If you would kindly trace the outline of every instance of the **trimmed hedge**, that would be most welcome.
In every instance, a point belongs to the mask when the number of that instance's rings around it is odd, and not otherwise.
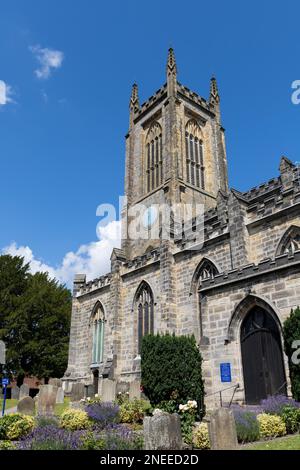
[[[183,403],[189,400],[196,400],[199,406],[203,411],[204,384],[203,384],[201,367],[202,361],[201,355],[197,346],[194,336],[177,336],[168,334],[164,335],[147,335],[143,337],[141,352],[141,381],[144,392],[154,406],[162,402],[172,400],[178,404]]]
[[[288,357],[289,361],[289,365],[291,384],[292,393],[295,400],[300,401],[300,364],[294,364],[292,360],[293,354],[297,351],[292,346],[294,341],[300,339],[300,308],[298,307],[294,310],[292,310],[290,315],[284,323],[283,329],[284,343],[285,352]],[[298,356],[299,359],[299,353]]]

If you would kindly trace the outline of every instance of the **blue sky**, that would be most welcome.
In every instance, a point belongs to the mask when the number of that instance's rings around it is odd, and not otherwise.
[[[91,272],[106,270],[110,246],[104,233],[103,251],[99,253],[96,234],[96,207],[103,202],[117,203],[119,195],[123,194],[124,138],[128,128],[128,104],[132,82],[137,81],[142,102],[164,83],[167,50],[170,45],[175,49],[180,81],[207,98],[211,74],[216,74],[220,90],[223,121],[226,131],[230,186],[245,190],[277,175],[280,156],[284,154],[294,161],[300,161],[300,143],[299,139],[300,107],[291,103],[291,83],[300,78],[299,61],[299,28],[300,6],[297,1],[273,2],[203,1],[145,1],[129,0],[106,2],[98,0],[42,0],[12,0],[1,3],[0,30],[0,83],[5,84],[6,98],[0,105],[1,213],[0,249],[10,246],[12,251],[25,254],[38,268],[41,261],[52,269],[60,270],[64,261],[66,272],[61,276],[67,283],[74,270],[87,267],[82,258],[93,257],[93,249],[97,252]]]

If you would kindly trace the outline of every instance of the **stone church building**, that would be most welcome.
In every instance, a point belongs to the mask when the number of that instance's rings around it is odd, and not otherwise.
[[[125,187],[126,203],[123,209],[122,249],[114,249],[111,256],[111,273],[88,282],[83,274],[75,275],[68,367],[63,380],[67,392],[75,382],[94,385],[99,392],[105,378],[115,380],[117,390],[123,390],[140,377],[140,345],[142,336],[147,333],[168,332],[178,335],[195,335],[203,358],[203,377],[205,381],[206,403],[210,407],[219,404],[221,389],[223,401],[229,402],[237,385],[233,401],[255,403],[269,394],[290,392],[288,362],[283,350],[282,326],[292,309],[300,305],[300,169],[284,156],[280,159],[279,176],[245,192],[228,188],[226,148],[220,109],[220,98],[215,78],[211,79],[209,99],[205,99],[178,82],[174,51],[169,49],[165,84],[143,104],[139,103],[137,84],[133,86],[130,104],[129,132],[126,136],[126,164]],[[174,222],[168,238],[131,238],[129,234],[130,210],[141,205],[147,209],[148,231],[152,224],[158,224],[161,235],[161,218],[152,216],[151,207],[178,204],[205,206],[201,229],[195,216],[189,228],[179,236]],[[203,243],[197,243],[198,230],[203,230]]]

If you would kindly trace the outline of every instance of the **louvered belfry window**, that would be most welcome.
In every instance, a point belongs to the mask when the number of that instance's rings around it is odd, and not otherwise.
[[[161,127],[158,122],[154,122],[151,126],[148,132],[146,140],[146,192],[149,192],[155,189],[162,184],[163,180],[162,150],[162,131]]]
[[[205,189],[204,157],[203,150],[203,143],[202,139],[201,130],[199,126],[195,120],[189,120],[186,126],[185,135],[186,159],[186,178],[188,183],[200,189]]]

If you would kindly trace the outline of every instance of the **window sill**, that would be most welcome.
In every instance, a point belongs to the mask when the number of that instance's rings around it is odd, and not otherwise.
[[[97,368],[102,365],[103,365],[103,360],[102,362],[96,363],[91,363],[90,366],[91,370],[93,368]]]

